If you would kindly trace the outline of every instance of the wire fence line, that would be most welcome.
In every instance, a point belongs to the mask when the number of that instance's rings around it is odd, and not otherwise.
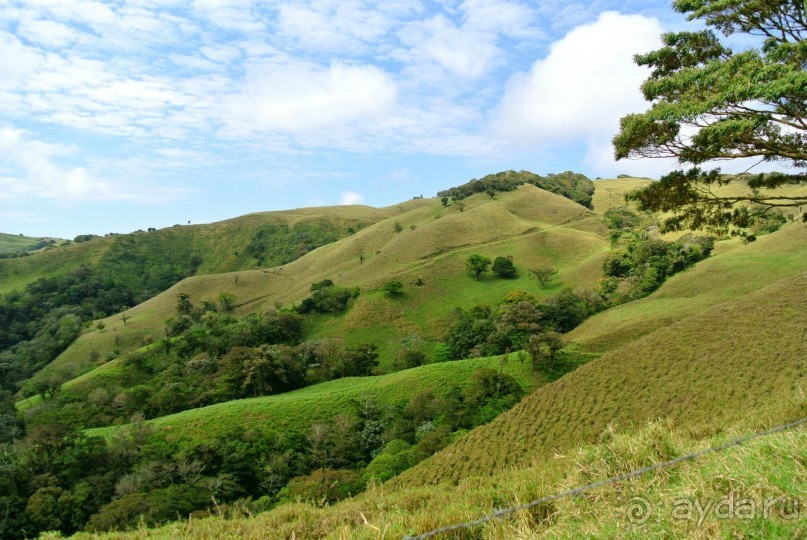
[[[436,529],[414,536],[405,536],[403,540],[423,540],[439,534],[448,533],[481,525],[496,519],[543,504],[567,497],[573,497],[603,486],[616,483],[624,480],[637,477],[653,471],[673,466],[686,461],[690,461],[711,453],[721,452],[734,447],[742,445],[758,438],[782,432],[807,423],[807,417],[763,431],[732,440],[723,444],[688,454],[663,462],[647,466],[606,479],[538,499],[516,506],[499,509],[489,514],[472,521],[454,524]]]

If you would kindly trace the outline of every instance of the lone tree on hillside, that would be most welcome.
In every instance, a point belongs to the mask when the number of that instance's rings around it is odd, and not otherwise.
[[[542,289],[546,288],[550,281],[553,276],[559,272],[555,269],[550,267],[541,267],[543,268],[530,269],[529,272],[535,276],[539,281]]]
[[[491,264],[491,259],[479,254],[471,254],[466,261],[466,266],[469,272],[478,280],[483,273],[487,272],[489,267]]]
[[[768,190],[788,184],[807,184],[807,135],[807,49],[803,41],[807,34],[807,20],[803,0],[673,0],[674,10],[701,20],[727,37],[738,32],[758,37],[760,47],[736,51],[725,45],[714,31],[665,33],[661,49],[635,56],[636,63],[651,68],[651,76],[641,85],[644,98],[653,104],[647,112],[627,115],[620,120],[620,131],[613,139],[616,158],[674,158],[682,165],[695,165],[688,170],[676,170],[627,197],[642,209],[677,213],[663,222],[663,230],[704,229],[723,234],[733,228],[743,229],[753,225],[760,216],[773,209],[788,207],[796,209],[807,202],[807,196],[800,194],[782,195]],[[744,175],[748,189],[746,193],[714,190],[738,178],[721,175],[719,169],[705,170],[698,167],[712,161],[731,160],[751,157],[757,163],[775,163],[800,170],[788,175],[779,173]],[[732,233],[754,239],[745,232],[733,229]]]
[[[543,368],[550,369],[554,367],[559,353],[565,345],[564,339],[560,333],[552,330],[531,335],[527,341],[526,348],[531,357],[533,368],[536,370]]]
[[[513,262],[510,258],[499,256],[494,259],[492,267],[493,272],[497,274],[499,277],[506,278],[514,278],[517,274],[517,270]]]

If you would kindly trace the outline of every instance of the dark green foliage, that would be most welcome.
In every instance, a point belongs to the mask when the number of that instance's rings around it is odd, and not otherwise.
[[[438,192],[437,197],[451,197],[457,201],[476,193],[486,193],[490,196],[498,192],[509,192],[524,184],[530,184],[565,197],[589,208],[591,207],[591,199],[594,192],[594,184],[584,175],[569,171],[558,174],[551,173],[546,176],[540,176],[527,171],[505,171],[486,176],[481,179],[474,179],[463,185]]]
[[[469,406],[474,407],[482,405],[488,400],[501,398],[511,396],[517,400],[523,395],[523,391],[519,384],[511,375],[494,371],[495,370],[485,368],[476,371],[471,378],[471,385],[467,387],[464,393],[465,401]]]
[[[550,330],[549,331],[541,332],[531,335],[527,342],[527,350],[530,355],[534,369],[552,369],[559,353],[565,345],[562,335],[558,332]]]
[[[99,532],[117,530],[124,530],[136,528],[142,521],[148,526],[152,527],[169,521],[176,520],[178,516],[186,516],[196,509],[206,506],[209,500],[210,494],[209,490],[202,487],[184,484],[173,485],[146,493],[132,493],[115,500],[108,504],[98,513],[92,516],[86,526],[87,532]]]
[[[425,341],[420,338],[415,334],[401,341],[401,347],[396,355],[393,365],[396,370],[410,369],[427,363],[427,359],[426,354],[423,349],[425,345]]]
[[[478,306],[467,312],[458,309],[455,315],[455,319],[445,339],[445,346],[452,359],[459,359],[480,356],[491,356],[525,348],[531,336],[536,333],[552,331],[565,333],[576,327],[592,313],[585,299],[568,288],[540,303],[527,295],[513,295],[512,301],[504,301],[494,313],[488,306]]]
[[[640,235],[631,234],[624,248],[612,252],[603,262],[603,270],[606,276],[613,279],[604,281],[601,293],[613,298],[614,304],[643,297],[658,288],[667,278],[709,256],[714,244],[714,239],[710,237],[686,237],[675,242],[669,242]]]
[[[219,307],[223,312],[227,313],[231,312],[234,308],[236,303],[236,297],[232,293],[226,292],[220,292],[218,299],[218,303]]]
[[[346,308],[349,301],[358,297],[359,293],[359,288],[352,288],[352,289],[335,286],[332,280],[326,279],[318,283],[312,284],[311,289],[312,295],[302,301],[300,305],[295,307],[296,312],[303,314],[313,312],[326,313],[337,313],[342,311]]]
[[[538,279],[542,289],[547,287],[553,276],[559,272],[555,269],[550,267],[542,267],[540,268],[530,269],[529,273],[533,275]]]
[[[476,280],[479,280],[480,276],[488,271],[492,261],[487,257],[477,254],[471,254],[466,261],[466,267],[469,273],[474,276]]]
[[[494,259],[492,267],[493,272],[497,274],[499,277],[506,278],[515,278],[517,275],[517,270],[511,258],[498,256]]]
[[[100,236],[92,234],[85,234],[83,235],[79,235],[75,237],[73,241],[77,243],[81,243],[89,241],[98,238],[100,238]]]
[[[386,293],[390,297],[399,297],[403,295],[403,288],[404,286],[402,282],[398,280],[386,282],[382,287],[382,291]]]
[[[614,208],[609,208],[603,216],[606,224],[610,229],[621,230],[632,230],[639,227],[641,223],[640,217],[636,213],[625,207],[618,207]]]
[[[449,200],[449,198],[445,196],[444,196],[440,199],[443,207],[447,207]]]
[[[305,364],[291,347],[275,347],[264,345],[254,348],[236,347],[222,357],[220,363],[224,381],[233,397],[253,397],[283,392],[299,388],[305,385]]]
[[[476,317],[468,312],[458,310],[456,314],[456,320],[451,327],[445,340],[447,349],[453,359],[459,359],[483,355],[485,351],[484,346],[487,342],[487,337],[495,331],[495,324],[488,317]]]
[[[326,219],[314,219],[296,223],[291,226],[285,223],[266,224],[256,231],[247,246],[245,250],[248,255],[256,260],[259,266],[279,266],[292,261],[319,247],[335,241],[343,237],[350,232]]]

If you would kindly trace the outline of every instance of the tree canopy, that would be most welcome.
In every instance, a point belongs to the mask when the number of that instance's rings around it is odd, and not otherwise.
[[[664,230],[701,229],[748,236],[743,230],[753,225],[760,216],[785,208],[796,209],[807,203],[807,196],[770,191],[786,184],[807,183],[807,137],[804,132],[807,125],[807,55],[805,7],[801,0],[675,0],[672,5],[677,12],[689,14],[689,20],[700,19],[726,37],[735,34],[751,34],[759,46],[737,51],[722,42],[720,36],[711,29],[695,32],[675,32],[663,34],[663,48],[635,57],[636,64],[651,68],[651,75],[642,85],[643,97],[652,104],[647,112],[627,115],[621,119],[620,131],[613,139],[616,158],[674,158],[682,165],[695,165],[688,170],[676,170],[629,196],[641,209],[677,213],[663,222]],[[775,164],[794,169],[793,174],[720,175],[720,169],[706,170],[705,164],[749,157],[754,163],[748,170],[762,163]],[[747,188],[741,192],[715,189],[731,182],[743,182]]]

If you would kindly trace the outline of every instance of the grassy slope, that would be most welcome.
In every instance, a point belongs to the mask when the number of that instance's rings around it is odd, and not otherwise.
[[[540,387],[519,405],[389,483],[324,510],[304,504],[287,505],[252,519],[223,520],[215,518],[175,524],[148,532],[149,537],[215,538],[226,535],[255,539],[271,529],[283,537],[314,538],[357,538],[396,537],[478,517],[496,508],[551,494],[719,443],[738,435],[807,415],[807,318],[802,303],[807,294],[807,271],[728,296],[733,299],[705,308],[602,356],[552,384]],[[547,536],[560,538],[595,537],[803,537],[807,524],[803,516],[798,520],[734,520],[708,518],[704,523],[671,519],[673,500],[695,496],[706,505],[732,496],[760,501],[773,497],[805,498],[807,429],[802,429],[761,439],[742,447],[593,492],[590,496],[565,500],[484,528],[482,538],[501,538]],[[770,237],[772,242],[738,247],[735,253],[752,252],[737,262],[766,265],[767,248],[773,253],[794,234],[803,239],[805,232],[793,226]],[[656,512],[644,525],[632,525],[626,518],[627,503],[636,495],[646,497]],[[758,280],[759,275],[752,273],[721,281],[728,290],[742,285],[737,279]],[[665,294],[668,287],[682,287],[669,281],[653,296]],[[703,279],[692,270],[681,275]],[[143,532],[112,537],[139,537]],[[797,252],[806,248],[792,245]]]
[[[601,215],[611,208],[621,207],[626,205],[624,198],[625,194],[649,184],[652,180],[641,178],[620,178],[616,179],[594,180],[595,190],[592,200],[592,205],[595,212]]]
[[[24,250],[24,249],[37,243],[39,240],[35,238],[17,235],[2,233],[0,233],[0,254],[4,254],[13,253]]]
[[[803,309],[803,300],[807,295],[807,273],[803,273],[680,320],[608,353],[549,385],[540,388],[516,407],[482,428],[475,430],[437,455],[404,474],[398,481],[402,486],[443,481],[452,482],[469,475],[488,474],[502,466],[525,466],[577,445],[596,441],[608,425],[638,425],[658,417],[668,418],[684,428],[711,429],[751,417],[759,408],[771,403],[785,403],[807,389],[807,314]]]
[[[302,209],[279,212],[265,212],[209,224],[201,225],[176,226],[149,233],[137,233],[99,238],[86,242],[45,249],[24,258],[0,259],[0,295],[21,287],[41,277],[56,275],[77,267],[96,263],[109,253],[122,238],[131,237],[161,245],[193,245],[202,257],[202,264],[198,270],[200,274],[223,272],[254,266],[254,260],[246,256],[244,249],[261,225],[287,223],[290,227],[297,223],[314,220],[323,220],[338,226],[365,225],[371,224],[397,212],[397,208],[376,209],[364,206],[341,206]]]
[[[142,346],[144,336],[161,337],[164,320],[174,314],[177,293],[187,292],[194,302],[216,299],[220,291],[229,291],[237,297],[236,315],[271,309],[277,302],[287,305],[308,296],[311,283],[330,277],[340,286],[360,286],[363,292],[347,315],[315,317],[308,334],[314,337],[337,336],[349,344],[372,342],[379,345],[383,367],[390,363],[400,339],[415,333],[433,342],[442,338],[447,316],[456,307],[471,307],[479,303],[497,304],[512,289],[525,289],[538,296],[555,293],[564,284],[591,284],[601,276],[601,260],[609,248],[602,225],[592,213],[567,199],[530,186],[523,186],[514,192],[499,194],[494,201],[481,194],[465,199],[466,211],[442,207],[437,199],[414,200],[385,210],[393,215],[342,240],[322,247],[286,265],[275,268],[191,277],[152,299],[127,311],[131,318],[124,324],[119,314],[105,319],[104,330],[89,329],[46,369],[68,369],[81,374],[92,368],[88,358],[92,351],[131,350]],[[518,279],[506,280],[489,277],[476,282],[465,274],[465,258],[475,251],[489,256],[512,255],[523,273]],[[524,267],[552,265],[561,270],[553,288],[541,291],[536,280],[528,279]],[[406,283],[404,298],[391,301],[377,289],[389,279],[400,279]],[[412,284],[419,276],[426,284],[420,288]],[[395,232],[395,222],[402,224],[403,232]],[[361,264],[359,254],[367,257]],[[100,367],[99,375],[109,368]]]
[[[794,222],[775,234],[762,237],[752,244],[744,245],[731,240],[729,250],[725,246],[709,259],[682,273],[675,275],[664,284],[662,288],[646,298],[616,307],[593,317],[567,335],[584,350],[592,352],[605,352],[677,321],[684,317],[734,299],[761,288],[775,279],[796,275],[807,271],[807,226]]]
[[[339,413],[351,411],[355,403],[362,395],[373,395],[382,403],[404,403],[418,393],[431,389],[436,394],[445,394],[456,386],[464,386],[476,369],[483,368],[500,369],[500,357],[492,357],[427,365],[382,376],[345,378],[274,396],[237,400],[182,412],[145,422],[158,430],[180,440],[189,440],[224,433],[232,427],[239,426],[245,429],[282,429],[287,430],[304,429],[313,422],[324,421]],[[525,389],[530,390],[535,387],[537,379],[528,362],[519,363],[514,356],[502,366],[504,371],[514,376]],[[90,429],[87,434],[110,437],[126,426]]]

